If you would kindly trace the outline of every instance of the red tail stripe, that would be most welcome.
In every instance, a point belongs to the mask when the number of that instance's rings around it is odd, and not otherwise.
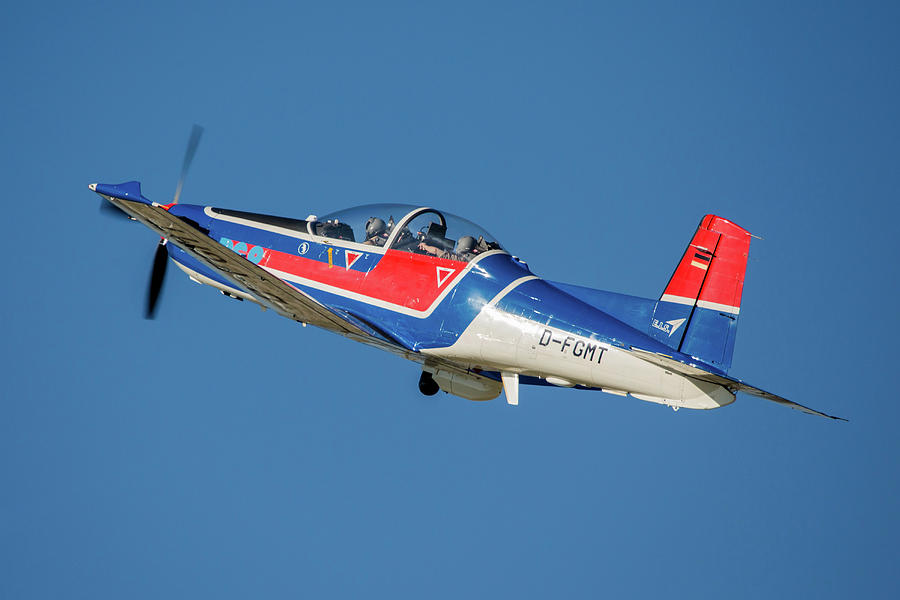
[[[740,307],[750,243],[750,234],[743,228],[725,219],[709,214],[704,220],[707,224],[707,228],[720,234],[720,239],[704,285],[700,293],[699,300],[733,307]]]
[[[738,308],[740,304],[750,241],[750,233],[726,219],[713,215],[707,215],[702,220],[690,244],[685,252],[665,290],[664,295]],[[711,256],[712,261],[704,260]]]

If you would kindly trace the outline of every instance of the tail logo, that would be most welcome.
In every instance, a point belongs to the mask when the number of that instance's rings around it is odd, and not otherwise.
[[[686,320],[684,317],[680,319],[677,319],[663,322],[656,319],[652,320],[651,326],[666,333],[671,337],[680,327]]]

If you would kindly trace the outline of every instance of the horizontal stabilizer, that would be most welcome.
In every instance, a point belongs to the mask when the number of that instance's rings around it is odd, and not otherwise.
[[[620,321],[640,331],[646,330],[657,304],[657,300],[644,298],[553,281],[548,281],[548,283],[587,304],[602,311]]]
[[[810,414],[837,420],[847,421],[847,419],[826,414],[765,391],[728,376],[716,374],[682,362],[665,355],[633,347],[629,349],[633,355],[643,360],[686,376],[720,385],[734,392],[743,392],[755,396]]]
[[[824,417],[836,420],[849,421],[845,418],[834,416],[823,413],[773,394],[739,381],[735,379],[735,390],[747,393],[800,411],[805,413]]]

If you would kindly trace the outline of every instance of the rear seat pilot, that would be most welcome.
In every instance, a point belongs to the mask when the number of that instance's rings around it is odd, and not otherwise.
[[[455,252],[444,250],[423,242],[419,243],[418,248],[423,251],[439,258],[453,260],[468,262],[480,252],[476,247],[477,242],[473,236],[463,236],[456,242]]]

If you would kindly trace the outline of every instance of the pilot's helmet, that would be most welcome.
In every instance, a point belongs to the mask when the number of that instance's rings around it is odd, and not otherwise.
[[[471,236],[464,236],[458,239],[457,246],[457,252],[461,254],[466,253],[470,253],[474,248],[476,244],[475,238]]]
[[[366,234],[368,238],[372,238],[382,234],[386,229],[386,224],[382,219],[375,217],[370,217],[366,223]]]

